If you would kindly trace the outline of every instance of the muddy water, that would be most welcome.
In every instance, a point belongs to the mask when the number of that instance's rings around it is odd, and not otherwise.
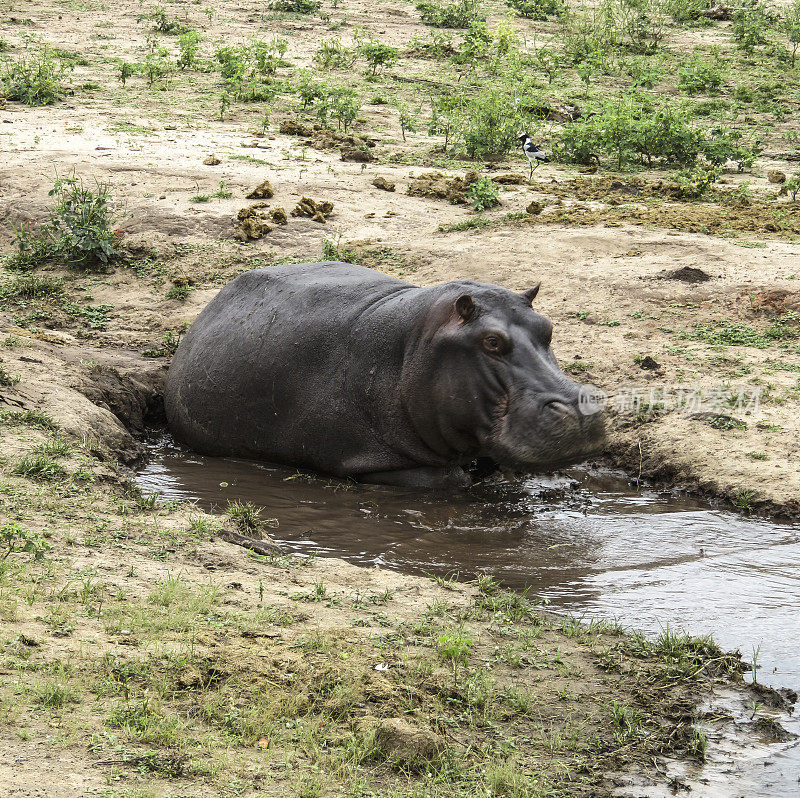
[[[656,634],[666,623],[694,634],[712,633],[721,646],[740,649],[748,660],[756,650],[760,682],[800,687],[800,526],[778,524],[714,509],[676,493],[635,488],[623,475],[600,469],[574,469],[557,476],[479,486],[466,493],[433,495],[385,487],[334,483],[253,461],[203,457],[183,449],[164,434],[154,434],[150,442],[150,458],[136,478],[143,491],[160,493],[164,498],[195,499],[204,509],[222,509],[232,500],[249,501],[264,508],[263,516],[278,519],[274,537],[291,550],[417,573],[460,574],[490,573],[509,587],[529,589],[557,609],[589,617],[615,618],[625,625]]]
[[[464,578],[487,572],[512,588],[529,588],[534,595],[547,599],[553,609],[589,618],[614,618],[625,625],[654,635],[667,625],[696,635],[711,633],[722,647],[741,650],[747,660],[757,659],[761,683],[800,689],[800,527],[741,517],[671,492],[637,488],[621,474],[598,468],[576,468],[557,476],[480,485],[468,492],[434,495],[376,486],[338,484],[252,461],[201,457],[176,445],[168,436],[159,433],[151,438],[149,462],[138,472],[137,482],[145,492],[158,492],[165,498],[195,499],[204,509],[224,508],[230,500],[249,501],[264,508],[264,516],[278,520],[274,537],[291,550],[417,573],[459,574]],[[800,746],[793,742],[777,755],[751,756],[758,773],[715,773],[733,792],[724,789],[698,793],[704,795],[737,795],[746,782],[749,795],[800,795]]]

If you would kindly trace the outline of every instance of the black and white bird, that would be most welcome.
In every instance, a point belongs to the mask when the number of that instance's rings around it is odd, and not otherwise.
[[[522,149],[530,164],[530,171],[529,180],[532,176],[533,172],[541,162],[549,162],[549,158],[543,150],[533,142],[530,136],[526,133],[522,133],[518,138],[521,143]]]

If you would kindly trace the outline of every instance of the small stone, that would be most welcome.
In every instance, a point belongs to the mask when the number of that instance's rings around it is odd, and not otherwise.
[[[204,159],[203,164],[209,166],[215,166],[220,164],[221,160],[215,156],[216,155],[211,154]]]
[[[781,184],[785,182],[787,178],[786,174],[784,172],[777,170],[770,170],[768,173],[768,179],[770,183],[777,184]]]
[[[372,185],[379,189],[389,192],[395,192],[395,183],[387,180],[383,176],[378,176],[372,181]]]
[[[274,195],[274,190],[269,180],[265,180],[245,197],[249,199],[271,199]]]

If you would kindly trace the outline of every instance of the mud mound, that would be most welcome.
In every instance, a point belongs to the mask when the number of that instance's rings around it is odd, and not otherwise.
[[[493,182],[502,185],[521,185],[528,184],[528,179],[523,175],[510,173],[508,174],[503,174],[492,177]]]
[[[433,172],[425,173],[412,180],[407,191],[408,195],[422,197],[447,200],[453,204],[459,204],[467,201],[466,192],[469,186],[481,178],[476,171],[469,171],[462,177],[450,177],[440,172]]]
[[[374,161],[374,157],[370,150],[345,145],[340,148],[340,156],[342,161],[346,161],[366,163]]]
[[[712,278],[700,268],[686,266],[669,272],[664,275],[667,279],[670,279],[693,284],[704,283]]]
[[[317,202],[311,198],[304,196],[291,213],[292,217],[306,216],[317,222],[326,223],[328,216],[333,212],[333,203],[328,201]]]
[[[293,119],[289,119],[281,122],[279,129],[280,134],[306,137],[311,137],[313,134],[313,129]]]
[[[776,289],[753,294],[749,294],[753,310],[766,312],[777,315],[782,315],[789,311],[796,312],[800,312],[800,292],[793,292],[781,289]]]

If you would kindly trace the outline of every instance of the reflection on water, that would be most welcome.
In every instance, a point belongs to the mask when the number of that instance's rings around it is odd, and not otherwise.
[[[264,516],[278,519],[275,538],[291,550],[418,573],[462,574],[490,573],[510,587],[525,588],[550,601],[553,608],[588,617],[613,618],[627,626],[655,634],[668,624],[696,635],[711,633],[722,647],[741,650],[747,660],[757,651],[761,683],[800,688],[800,526],[782,525],[720,511],[674,493],[635,489],[623,476],[598,469],[574,469],[560,476],[478,486],[466,493],[430,494],[369,485],[346,486],[260,463],[226,458],[204,458],[177,446],[167,435],[156,435],[151,442],[151,458],[136,476],[141,489],[171,498],[194,499],[205,509],[224,508],[230,500],[249,501],[264,508]],[[718,761],[706,763],[698,773],[675,772],[694,779],[695,793],[706,798],[737,798],[745,793],[753,798],[800,795],[800,744],[796,741],[776,751],[737,744],[727,753],[722,741],[714,738]],[[646,790],[632,784],[619,794],[658,796],[661,788],[648,783]],[[792,721],[793,730],[800,733],[800,723]]]

